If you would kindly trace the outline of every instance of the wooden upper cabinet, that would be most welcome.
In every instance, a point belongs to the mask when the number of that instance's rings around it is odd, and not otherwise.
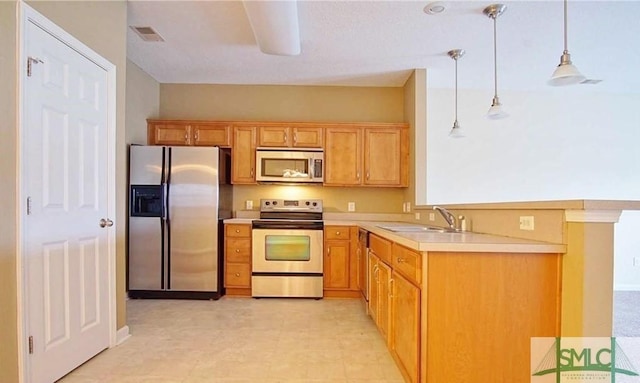
[[[160,121],[156,122],[152,121],[148,121],[148,145],[172,145],[174,146],[191,145],[191,126],[186,123],[167,121],[166,122]]]
[[[227,147],[231,146],[231,135],[232,125],[225,122],[220,123],[192,124],[191,130],[193,138],[192,143],[197,146],[212,146]]]
[[[301,147],[318,148],[322,147],[323,139],[323,129],[319,127],[277,126],[260,126],[258,129],[258,147]]]
[[[362,129],[358,128],[329,127],[325,129],[325,172],[324,185],[334,186],[360,185],[362,181]]]
[[[185,145],[208,146],[231,147],[231,135],[232,125],[228,122],[191,121],[189,120],[148,120],[148,145]]]
[[[236,126],[233,129],[232,162],[232,184],[256,184],[255,174],[256,132],[256,127]]]
[[[323,137],[324,135],[323,128],[317,127],[298,127],[294,126],[292,129],[292,138],[291,147],[323,148]]]
[[[355,124],[351,127],[330,127],[325,130],[325,179],[324,184],[328,186],[364,186],[403,187],[408,186],[408,160],[409,156],[408,139],[408,130],[406,124],[399,124],[392,126],[372,126],[360,124]]]
[[[375,186],[408,186],[408,147],[407,130],[400,128],[380,128],[370,129],[366,128],[364,134],[364,175],[363,184]]]

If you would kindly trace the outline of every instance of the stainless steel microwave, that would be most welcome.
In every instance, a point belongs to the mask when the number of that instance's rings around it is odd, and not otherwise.
[[[323,168],[324,154],[322,149],[310,148],[277,148],[259,147],[256,151],[256,181],[261,182],[309,183],[323,183]]]

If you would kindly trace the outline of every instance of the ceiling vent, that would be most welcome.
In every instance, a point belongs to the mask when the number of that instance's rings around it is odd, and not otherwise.
[[[152,28],[147,26],[132,26],[130,27],[144,42],[161,42],[165,40]]]

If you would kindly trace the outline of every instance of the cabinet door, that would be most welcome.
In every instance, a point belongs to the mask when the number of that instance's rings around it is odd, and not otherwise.
[[[256,127],[234,127],[234,131],[232,155],[232,184],[255,184],[255,159]]]
[[[292,141],[291,130],[289,127],[282,126],[278,127],[258,127],[258,147],[286,147],[291,146],[290,143]]]
[[[391,268],[383,262],[378,262],[378,308],[377,325],[386,343],[389,344],[390,339],[391,309],[391,298],[390,294]]]
[[[357,288],[361,293],[363,297],[366,297],[367,291],[366,292],[367,282],[366,278],[367,274],[367,252],[366,243],[363,241],[359,241],[357,251]]]
[[[222,123],[218,124],[212,124],[200,125],[194,124],[192,127],[193,141],[193,145],[200,146],[211,146],[228,147],[231,143],[230,141],[231,125],[226,123]]]
[[[369,314],[372,318],[375,324],[377,323],[378,305],[378,282],[377,269],[378,259],[371,251],[368,255],[369,259],[369,265],[368,276],[370,289],[369,292],[369,299],[368,304]]]
[[[399,366],[403,371],[403,375],[408,376],[411,383],[418,382],[420,359],[420,289],[403,277],[394,271],[392,275],[392,324],[391,349],[399,362]]]
[[[405,152],[403,149],[403,129],[397,128],[379,128],[377,129],[365,129],[364,146],[364,168],[365,172],[363,181],[365,185],[391,186],[405,186],[406,180],[403,172],[406,171],[406,166],[403,166],[403,156]]]
[[[350,258],[349,256],[350,242],[342,240],[344,241],[327,241],[325,244],[324,271],[324,275],[323,279],[324,283],[324,288],[329,289],[335,289],[348,290],[350,285],[350,272],[349,264]]]
[[[293,127],[292,147],[317,148],[321,148],[323,145],[323,128],[305,127]]]
[[[325,130],[325,175],[324,184],[329,186],[360,185],[362,177],[361,170],[362,172],[362,130],[355,128],[338,128],[330,127]]]
[[[148,145],[163,145],[182,146],[191,144],[191,126],[186,123],[182,124],[178,123],[149,123],[148,128]]]

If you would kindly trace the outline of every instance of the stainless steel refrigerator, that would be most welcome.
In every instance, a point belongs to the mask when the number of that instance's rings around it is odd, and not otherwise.
[[[211,147],[184,147],[132,146],[130,147],[129,174],[128,291],[130,298],[175,298],[216,299],[223,295],[223,229],[222,220],[231,216],[232,202],[232,192],[230,182],[230,156],[228,150]]]

